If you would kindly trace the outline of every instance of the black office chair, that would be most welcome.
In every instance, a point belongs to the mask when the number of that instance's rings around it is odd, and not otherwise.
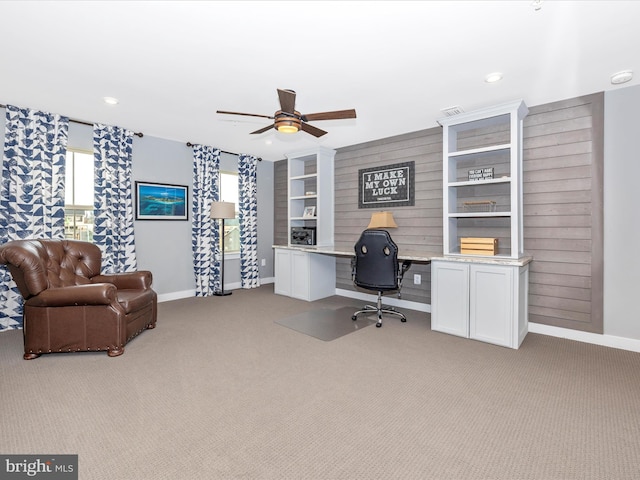
[[[404,261],[401,267],[398,261],[398,248],[387,231],[379,229],[369,229],[362,232],[361,237],[355,245],[355,256],[351,261],[353,282],[358,287],[378,292],[377,306],[367,305],[352,315],[354,322],[360,314],[370,314],[375,311],[378,318],[376,326],[382,327],[382,315],[387,314],[399,317],[403,323],[407,321],[405,315],[391,307],[382,305],[382,297],[384,292],[397,291],[399,299],[402,281],[404,274],[411,265],[411,261]]]

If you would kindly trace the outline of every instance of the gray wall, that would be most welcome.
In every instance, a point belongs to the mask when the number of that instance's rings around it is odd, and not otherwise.
[[[604,249],[604,333],[609,335],[629,338],[640,339],[640,325],[636,295],[640,294],[640,260],[636,249],[640,242],[640,216],[638,202],[640,197],[638,183],[640,176],[640,123],[638,116],[640,109],[640,85],[607,92],[605,96],[605,155],[604,178],[604,219],[605,226]]]
[[[149,269],[154,275],[154,288],[163,300],[191,294],[195,288],[191,246],[191,212],[188,221],[135,221],[136,250],[139,269]],[[192,180],[193,170],[192,149],[185,143],[145,135],[141,138],[134,136],[132,169],[133,181],[144,181],[188,185],[190,198],[193,190]],[[270,283],[273,278],[273,163],[263,161],[258,163],[258,260],[265,260],[266,266],[260,266],[260,277]],[[70,122],[68,147],[92,152],[92,126]],[[239,257],[235,255],[225,257],[225,288],[239,287],[240,277]],[[227,171],[237,171],[237,155],[221,154],[221,169]],[[0,139],[4,140],[5,110],[0,108],[2,114],[0,125]]]

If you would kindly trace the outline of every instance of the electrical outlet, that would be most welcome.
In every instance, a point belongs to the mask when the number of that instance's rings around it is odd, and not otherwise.
[[[266,259],[261,259],[261,266],[264,266],[262,267],[266,266]]]
[[[421,275],[419,274],[414,274],[413,284],[414,283],[416,285],[420,285],[421,283]]]

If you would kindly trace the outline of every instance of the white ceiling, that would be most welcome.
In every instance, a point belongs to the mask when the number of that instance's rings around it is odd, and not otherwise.
[[[436,126],[444,108],[460,105],[465,111],[522,98],[530,106],[640,83],[640,1],[543,1],[541,10],[535,12],[531,1],[192,1],[22,1],[0,1],[2,41],[0,48],[0,102],[63,114],[74,119],[118,125],[150,136],[209,145],[231,152],[248,153],[270,160],[284,159],[284,153],[322,146],[337,148]],[[271,115],[279,108],[276,88],[287,88],[297,91],[296,108],[301,114],[355,108],[358,119],[309,122],[330,133],[318,139],[304,132],[286,136],[273,130],[257,136],[249,133],[269,124],[268,119],[215,114],[217,109]],[[632,82],[616,86],[610,83],[610,75],[623,69],[636,71]],[[505,79],[495,84],[484,83],[486,73],[502,71]],[[117,107],[103,104],[104,95],[119,98]]]

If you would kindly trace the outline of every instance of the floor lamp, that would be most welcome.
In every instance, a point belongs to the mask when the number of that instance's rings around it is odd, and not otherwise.
[[[220,202],[214,201],[211,203],[210,216],[213,219],[222,219],[220,232],[221,238],[221,258],[220,269],[221,287],[219,291],[214,292],[214,295],[221,296],[231,295],[233,292],[224,290],[224,238],[225,234],[224,229],[224,223],[225,219],[235,219],[235,204],[231,202]]]

